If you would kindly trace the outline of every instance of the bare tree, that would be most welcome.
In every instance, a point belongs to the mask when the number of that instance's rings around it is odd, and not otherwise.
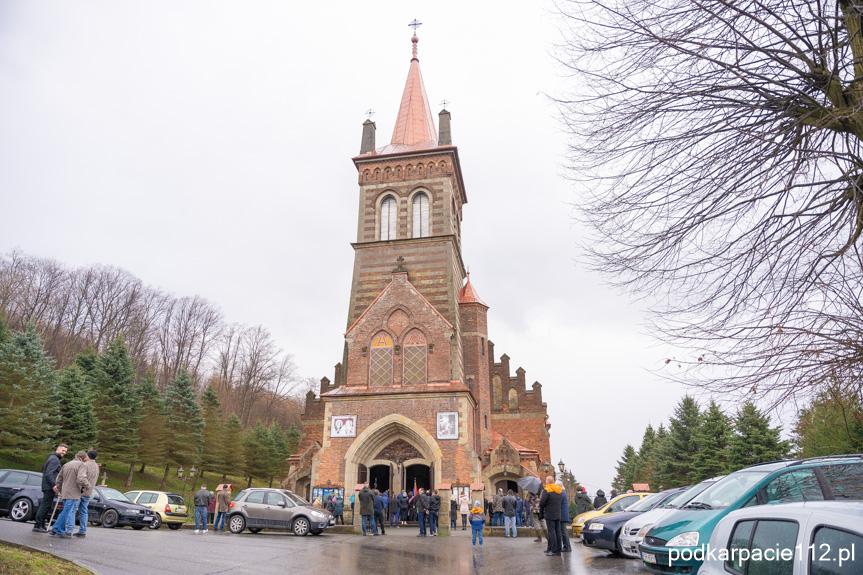
[[[648,299],[654,312],[656,333],[685,350],[680,363],[692,368],[679,377],[714,391],[748,394],[778,402],[805,396],[837,374],[846,381],[861,382],[861,235],[863,231],[863,42],[860,11],[851,1],[781,0],[559,0],[565,42],[559,47],[558,59],[573,76],[572,93],[559,98],[563,120],[571,135],[571,175],[583,193],[579,211],[592,232],[587,244],[592,263],[616,284]]]

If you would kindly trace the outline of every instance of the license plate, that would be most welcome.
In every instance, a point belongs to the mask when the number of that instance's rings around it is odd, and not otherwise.
[[[656,563],[656,559],[654,554],[646,553],[642,553],[642,558],[644,562],[649,563]]]
[[[329,521],[329,525],[333,526],[335,525],[335,521],[336,520],[332,519]]]
[[[175,512],[181,513],[186,512],[186,508],[184,507],[177,507],[176,509],[175,507]]]
[[[146,516],[142,519],[146,522],[147,521],[151,521],[153,520],[153,516]]]

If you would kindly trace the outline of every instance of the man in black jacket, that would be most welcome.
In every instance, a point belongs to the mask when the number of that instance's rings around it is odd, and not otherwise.
[[[436,490],[433,490],[429,500],[429,521],[430,533],[433,537],[437,535],[438,528],[439,514],[441,502],[441,499]]]
[[[47,531],[45,524],[54,502],[56,478],[59,473],[62,466],[62,459],[67,452],[68,446],[64,444],[59,444],[54,452],[48,456],[43,465],[42,476],[42,500],[35,517],[35,525],[32,530],[35,532],[46,533]]]
[[[549,549],[545,555],[561,556],[561,540],[559,531],[560,527],[561,511],[561,497],[562,487],[554,483],[554,478],[549,475],[546,479],[546,486],[542,493],[540,501],[540,513],[543,514],[547,525]]]
[[[422,487],[419,490],[419,494],[416,499],[416,510],[420,531],[417,537],[424,537],[427,535],[426,530],[426,524],[429,514],[429,498]]]

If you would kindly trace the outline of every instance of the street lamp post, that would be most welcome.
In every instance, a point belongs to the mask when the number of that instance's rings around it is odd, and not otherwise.
[[[562,462],[562,458],[558,464],[558,467],[561,473],[564,473],[565,471],[565,465],[563,461]]]

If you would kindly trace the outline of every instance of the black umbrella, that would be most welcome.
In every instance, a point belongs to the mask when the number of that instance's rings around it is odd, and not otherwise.
[[[531,493],[535,494],[539,493],[542,485],[539,478],[531,475],[532,476],[523,477],[517,480],[517,484],[525,490]]]

